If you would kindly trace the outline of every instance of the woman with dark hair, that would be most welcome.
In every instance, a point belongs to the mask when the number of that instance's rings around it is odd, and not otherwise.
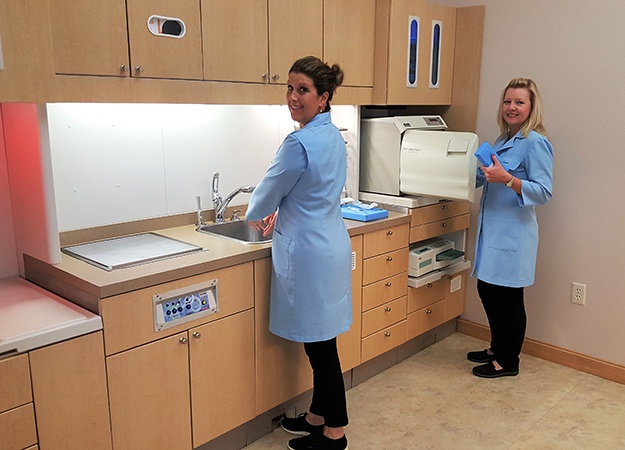
[[[526,331],[526,316],[524,304],[524,287],[532,285],[534,281],[538,241],[538,226],[535,207],[546,203],[552,198],[553,147],[544,134],[542,100],[536,84],[529,78],[514,78],[503,90],[497,116],[500,134],[493,147],[494,151],[507,166],[507,171],[493,154],[491,167],[479,167],[477,174],[477,186],[483,186],[478,223],[475,262],[473,272],[477,279],[477,289],[486,313],[491,333],[490,348],[480,351],[468,352],[467,357],[470,361],[483,364],[473,368],[473,374],[480,377],[491,378],[517,375],[519,371],[519,358]]]
[[[268,170],[253,192],[246,217],[253,228],[267,232],[273,230],[270,311],[270,331],[283,338],[303,344],[313,372],[313,394],[309,412],[282,421],[282,428],[290,433],[302,436],[289,441],[288,448],[292,450],[343,450],[348,448],[344,428],[348,422],[344,385],[335,337],[349,329],[352,319],[351,278],[351,243],[341,215],[340,197],[346,178],[346,148],[342,135],[330,121],[330,102],[337,87],[342,83],[343,73],[338,65],[329,66],[317,58],[310,56],[297,60],[289,71],[286,99],[292,119],[300,124],[300,129],[289,134],[279,148]]]

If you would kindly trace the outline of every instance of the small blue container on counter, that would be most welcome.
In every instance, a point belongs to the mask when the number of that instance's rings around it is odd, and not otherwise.
[[[388,217],[388,210],[373,207],[373,208],[366,206],[364,207],[357,204],[344,204],[341,206],[342,214],[343,218],[365,222]]]

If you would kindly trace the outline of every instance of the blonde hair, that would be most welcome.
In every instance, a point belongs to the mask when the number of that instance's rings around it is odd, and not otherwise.
[[[543,105],[541,96],[537,86],[534,81],[528,78],[513,78],[503,90],[500,101],[498,111],[498,123],[500,130],[502,136],[508,135],[510,130],[503,117],[503,103],[508,89],[524,88],[528,90],[531,104],[531,111],[529,117],[522,125],[520,129],[522,136],[526,137],[530,131],[535,131],[545,136],[546,132],[543,122]]]

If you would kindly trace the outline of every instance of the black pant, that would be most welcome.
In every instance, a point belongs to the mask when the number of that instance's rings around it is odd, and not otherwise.
[[[527,319],[524,304],[524,288],[517,288],[494,285],[485,282],[478,279],[477,288],[488,319],[491,333],[491,350],[494,354],[498,363],[506,370],[519,370],[519,357],[525,335]]]
[[[311,405],[309,411],[316,415],[324,417],[326,426],[334,428],[342,427],[348,424],[345,389],[337,348],[336,338],[327,341],[304,343],[304,348],[313,371],[313,392]]]

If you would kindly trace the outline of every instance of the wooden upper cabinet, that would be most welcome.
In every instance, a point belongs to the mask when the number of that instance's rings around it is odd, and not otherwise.
[[[126,19],[126,8],[124,0],[111,0],[104,2],[95,2],[91,0],[72,0],[71,4],[65,0],[49,0],[50,16],[53,41],[54,67],[57,74],[107,75],[112,76],[129,76],[129,58]]]
[[[310,55],[323,58],[323,0],[269,0],[269,58],[270,82],[275,83],[286,84],[288,77],[288,72],[293,63],[298,59]]]
[[[179,79],[192,79],[201,80],[203,75],[202,64],[202,48],[200,6],[200,0],[178,0],[174,2],[167,0],[127,0],[128,28],[130,51],[131,75],[137,77]],[[165,31],[166,23],[181,31],[172,34]],[[156,23],[160,20],[161,26],[147,27],[150,20]]]
[[[388,65],[386,75],[386,104],[441,105],[450,105],[451,101],[454,56],[456,8],[431,3],[427,0],[390,0],[388,12],[388,44],[386,49],[388,57]],[[379,31],[384,32],[385,23],[380,21],[383,16],[379,14],[377,26]]]
[[[202,0],[201,8],[202,12],[202,24],[204,67],[204,80],[248,82],[261,83],[266,81],[268,74],[268,33],[267,0],[251,0],[243,1],[221,0]]]
[[[54,52],[54,65],[56,74],[69,74],[178,79],[202,79],[202,50],[200,8],[199,0],[181,0],[174,2],[163,0],[112,0],[105,2],[94,2],[90,0],[74,0],[70,3],[63,0],[50,0],[50,15]],[[180,28],[180,38],[163,31],[165,19],[169,19],[168,24],[177,24]],[[152,18],[153,27],[148,26]]]
[[[345,73],[343,86],[372,87],[374,78],[375,19],[376,0],[325,0],[324,7],[324,60],[330,65],[335,63],[339,64]]]

